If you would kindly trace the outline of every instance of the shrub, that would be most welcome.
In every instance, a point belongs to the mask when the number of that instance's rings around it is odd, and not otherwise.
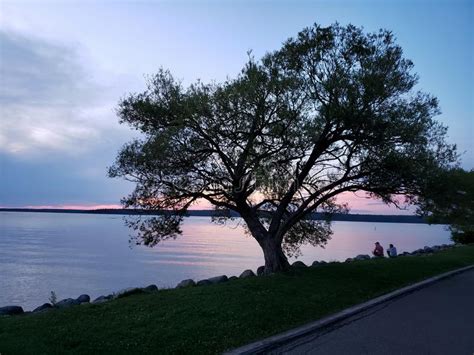
[[[451,238],[453,242],[463,244],[469,244],[474,243],[474,230],[470,229],[472,230],[460,230],[452,231],[452,234]]]

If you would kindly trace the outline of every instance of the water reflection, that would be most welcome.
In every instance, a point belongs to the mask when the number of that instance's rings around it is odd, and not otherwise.
[[[99,215],[29,213],[16,213],[2,212],[0,216],[0,306],[8,304],[19,304],[29,309],[47,301],[50,291],[54,290],[60,298],[75,297],[82,293],[87,293],[94,297],[132,286],[142,286],[153,283],[161,287],[171,287],[184,278],[200,279],[221,274],[238,275],[245,268],[256,269],[263,261],[262,253],[254,240],[244,234],[242,227],[229,228],[215,225],[206,217],[194,217],[186,219],[183,229],[183,235],[176,240],[166,241],[152,249],[141,247],[130,248],[128,242],[129,231],[123,224],[122,217]],[[362,253],[370,253],[376,240],[386,246],[392,242],[400,252],[413,250],[428,245],[449,243],[449,234],[443,226],[432,226],[416,224],[403,224],[336,222],[333,227],[334,236],[325,249],[308,246],[302,248],[303,255],[298,259],[308,263],[317,260],[341,260]]]

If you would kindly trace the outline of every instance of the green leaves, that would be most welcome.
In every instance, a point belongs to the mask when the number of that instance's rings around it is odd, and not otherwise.
[[[459,242],[470,243],[474,242],[474,170],[466,171],[459,168],[448,170],[439,170],[434,174],[429,176],[417,201],[418,207],[418,213],[427,217],[430,222],[437,223],[443,223],[450,224],[454,240]]]

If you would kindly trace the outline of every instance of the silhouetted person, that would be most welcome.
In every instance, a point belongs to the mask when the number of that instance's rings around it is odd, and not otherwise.
[[[388,250],[387,248],[387,253],[389,257],[394,258],[392,257],[397,257],[397,250],[393,244],[390,244]]]
[[[375,245],[375,249],[373,251],[373,255],[379,257],[383,257],[384,255],[384,250],[382,246],[381,246],[379,242],[376,242]]]

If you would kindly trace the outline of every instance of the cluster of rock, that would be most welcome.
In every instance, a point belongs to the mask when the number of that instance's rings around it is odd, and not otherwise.
[[[239,277],[233,276],[229,278],[225,275],[215,277],[198,281],[197,282],[191,279],[187,279],[183,280],[177,284],[176,288],[182,288],[216,284],[235,279],[239,279],[264,275],[264,266],[259,266],[256,271],[256,275],[251,269],[243,271]],[[445,244],[431,247],[426,246],[422,249],[418,249],[410,253],[406,251],[398,255],[401,257],[411,255],[415,256],[425,254],[431,254],[437,251],[446,250],[444,249],[452,248],[457,245],[450,245]],[[346,263],[360,260],[379,259],[379,257],[372,257],[366,254],[360,254],[353,258],[349,258],[345,260]],[[293,268],[304,268],[309,267],[301,261],[296,261],[290,266]],[[310,267],[318,267],[329,263],[322,261],[314,261]],[[338,263],[336,260],[330,263]]]
[[[64,299],[54,304],[46,303],[34,309],[32,313],[44,312],[45,310],[67,308],[86,303],[99,304],[110,300],[124,297],[135,294],[158,291],[157,285],[150,285],[143,288],[129,288],[121,290],[113,294],[99,296],[91,302],[89,295],[84,294],[75,299],[70,298]],[[218,284],[238,279],[242,279],[264,275],[264,265],[257,268],[256,275],[252,270],[248,269],[242,272],[239,277],[234,276],[228,277],[225,275],[217,276],[197,281],[197,282],[192,279],[187,279],[183,280],[177,284],[176,288],[184,288],[198,286],[202,286]],[[398,257],[410,256],[414,256],[426,254],[432,254],[435,252],[455,247],[456,245],[450,245],[445,244],[430,247],[426,246],[422,249],[418,249],[412,252],[404,252],[399,254]],[[31,312],[24,312],[21,306],[7,306],[5,307],[0,307],[0,315],[16,315]],[[351,258],[346,259],[345,263],[362,260],[367,260],[380,257],[372,257],[366,254],[361,254]],[[292,264],[292,268],[304,268],[309,267],[301,261],[297,261]],[[328,264],[324,261],[314,261],[310,267],[319,267]]]
[[[441,244],[443,245],[436,245],[431,247],[427,246],[423,248],[418,249],[412,252],[403,252],[399,254],[398,253],[398,257],[411,256],[416,256],[425,254],[426,255],[432,254],[436,252],[444,250],[458,246],[457,244],[453,245]],[[358,260],[367,260],[372,258],[376,259],[380,258],[375,256],[371,257],[370,255],[365,254],[361,254],[353,258],[349,258],[344,261],[346,262],[350,262]]]
[[[112,299],[120,298],[139,293],[146,293],[155,291],[159,291],[157,285],[150,285],[143,288],[129,288],[121,290],[113,294],[99,296],[91,302],[90,296],[86,294],[83,294],[76,298],[66,298],[54,303],[45,303],[37,307],[31,312],[25,312],[21,306],[12,306],[0,307],[0,316],[5,315],[17,315],[27,313],[39,313],[54,309],[62,309],[83,304],[87,304],[91,303],[96,304],[105,302]]]

